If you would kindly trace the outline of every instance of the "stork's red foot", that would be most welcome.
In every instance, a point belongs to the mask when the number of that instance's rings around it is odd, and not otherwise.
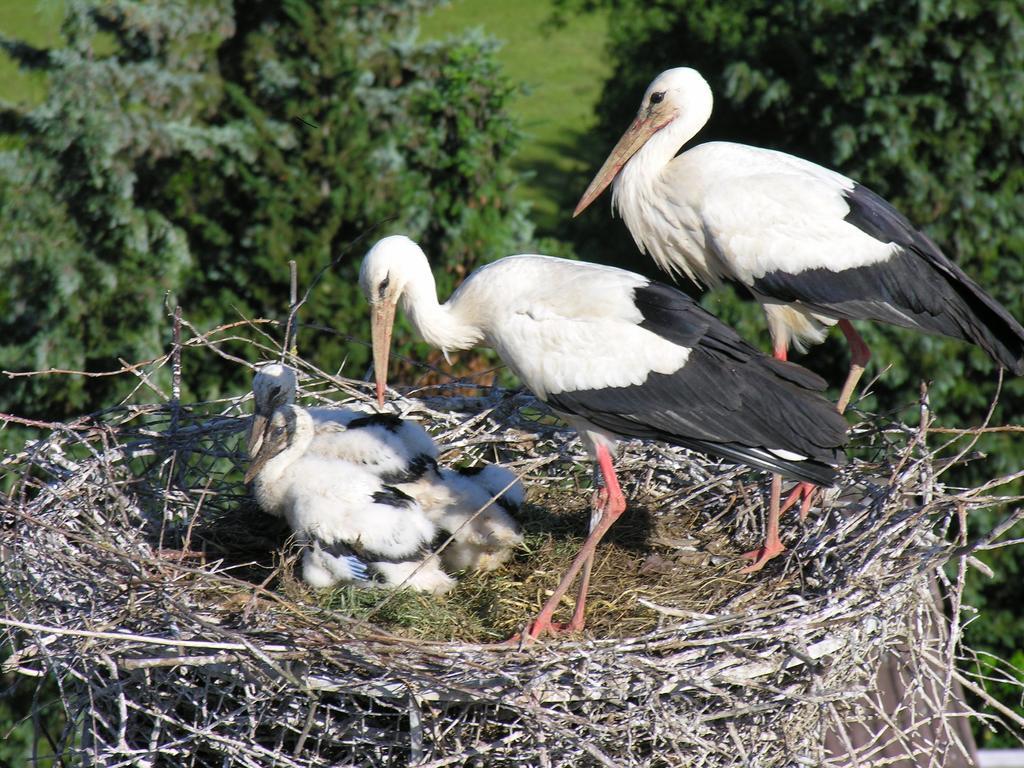
[[[570,634],[583,630],[583,622],[574,619],[567,623],[556,622],[539,617],[529,624],[524,635],[531,640],[535,640],[545,634],[556,635]]]
[[[806,482],[800,482],[793,489],[781,507],[780,511],[780,515],[796,504],[799,500],[801,504],[799,512],[801,522],[805,520],[811,508],[817,499],[818,487],[813,484]]]
[[[501,645],[521,647],[526,646],[545,635],[559,636],[581,631],[585,625],[581,616],[575,614],[569,623],[553,622],[550,615],[545,615],[543,610],[534,621],[528,624],[524,632],[515,634]]]
[[[760,548],[744,554],[743,557],[755,561],[750,565],[745,567],[739,572],[746,574],[758,571],[770,560],[785,551],[779,535],[779,519],[781,514],[780,505],[782,478],[780,474],[774,474],[772,479],[769,508],[764,545]]]
[[[785,551],[785,547],[780,543],[782,542],[777,540],[773,542],[766,541],[762,547],[743,554],[742,558],[753,560],[751,564],[741,569],[739,573],[746,574],[753,573],[762,569],[767,562]]]

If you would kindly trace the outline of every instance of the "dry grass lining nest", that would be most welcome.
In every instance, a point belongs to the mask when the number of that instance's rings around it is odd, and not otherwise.
[[[943,765],[962,734],[948,706],[961,684],[989,703],[982,715],[999,728],[1022,725],[984,694],[982,676],[1014,677],[995,661],[980,662],[959,644],[963,577],[975,548],[991,545],[1020,515],[1016,513],[981,541],[967,542],[961,520],[972,509],[995,505],[994,482],[973,490],[948,489],[940,480],[946,466],[927,445],[927,409],[920,428],[868,417],[855,426],[853,461],[844,469],[839,489],[801,525],[792,513],[782,520],[787,553],[756,575],[739,575],[739,553],[760,543],[766,502],[766,476],[662,444],[627,442],[618,463],[631,508],[598,551],[586,634],[519,649],[497,645],[534,615],[581,541],[588,518],[590,468],[577,439],[530,396],[494,388],[460,395],[441,387],[436,396],[393,402],[400,415],[421,419],[438,441],[445,464],[500,461],[521,475],[530,490],[524,520],[528,542],[507,567],[493,574],[465,577],[448,598],[344,587],[317,594],[293,576],[295,553],[281,522],[258,512],[241,482],[248,395],[211,403],[127,405],[59,427],[2,463],[11,491],[3,503],[0,569],[8,673],[55,677],[68,723],[53,745],[70,762],[100,765],[254,766],[418,765],[541,766],[763,766],[852,764],[850,755],[828,754],[825,743],[840,743],[864,765],[881,765],[894,746],[925,764]],[[292,361],[304,374],[301,402],[367,401],[367,387]],[[874,675],[888,653],[906,670],[904,720],[883,714]],[[863,744],[850,734],[887,716],[888,734]],[[943,447],[963,455],[971,448],[967,436]],[[939,585],[951,623],[934,597]]]

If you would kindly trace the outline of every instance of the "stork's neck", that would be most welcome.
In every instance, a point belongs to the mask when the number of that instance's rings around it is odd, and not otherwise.
[[[403,308],[415,330],[428,343],[444,351],[468,349],[480,343],[483,338],[483,331],[454,299],[442,304],[438,302],[436,282],[425,258],[421,264],[416,266],[407,283],[402,295]]]
[[[631,210],[642,199],[646,199],[668,165],[673,159],[681,147],[693,138],[707,122],[712,112],[713,100],[710,87],[688,95],[686,105],[672,121],[654,133],[626,163],[615,179],[613,186],[613,205],[622,217],[628,221]]]
[[[682,272],[699,285],[714,285],[717,281],[715,270],[709,267],[703,255],[703,243],[688,239],[687,229],[677,218],[682,213],[680,204],[689,190],[666,190],[662,181],[678,150],[705,125],[711,114],[712,98],[709,87],[705,94],[688,100],[685,111],[652,135],[627,162],[614,180],[612,202],[614,210],[622,217],[641,252],[649,254],[659,267],[673,276]],[[666,232],[673,234],[671,239],[666,239]]]

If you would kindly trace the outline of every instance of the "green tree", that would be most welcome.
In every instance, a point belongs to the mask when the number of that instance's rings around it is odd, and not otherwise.
[[[294,0],[282,3],[246,4],[237,33],[217,52],[226,92],[211,119],[225,126],[245,126],[251,135],[245,158],[228,149],[179,164],[168,186],[154,190],[162,208],[187,232],[197,260],[182,296],[189,312],[210,324],[238,312],[250,316],[281,316],[287,296],[287,260],[297,259],[302,285],[334,258],[342,258],[320,284],[301,316],[309,330],[299,334],[301,352],[331,370],[347,361],[347,373],[360,376],[368,362],[366,311],[356,281],[359,260],[373,239],[395,230],[416,238],[448,278],[439,280],[443,291],[477,262],[524,248],[532,234],[522,206],[507,203],[514,180],[509,163],[519,138],[505,108],[512,89],[498,69],[489,43],[473,35],[438,43],[415,43],[415,11],[436,3],[364,3]],[[235,388],[247,385],[226,370],[205,371],[203,392],[212,392],[226,380]],[[344,245],[373,230],[369,239],[346,251]]]
[[[283,318],[287,312],[288,259],[296,259],[303,287],[334,258],[341,261],[325,274],[302,316],[310,330],[300,334],[301,351],[323,367],[360,375],[367,359],[364,307],[354,279],[359,259],[372,239],[346,250],[360,235],[402,231],[421,241],[443,273],[442,290],[477,262],[525,248],[533,231],[522,206],[507,203],[515,178],[508,163],[519,138],[505,108],[512,89],[497,67],[490,43],[474,34],[430,44],[416,43],[415,19],[436,1],[364,3],[351,0],[287,0],[280,2],[69,0],[59,49],[41,51],[13,39],[0,42],[25,67],[49,72],[49,95],[39,107],[0,106],[3,153],[0,157],[0,268],[8,278],[0,288],[0,369],[28,372],[53,368],[96,372],[159,355],[171,335],[163,296],[170,291],[190,319],[207,328],[242,316]],[[19,377],[0,388],[0,410],[51,420],[110,405],[125,393],[125,377]],[[240,391],[249,385],[245,370],[225,362],[220,367],[186,370],[185,387],[194,398]]]
[[[600,125],[585,146],[595,170],[635,113],[646,84],[665,68],[684,65],[696,67],[709,81],[716,96],[715,113],[696,141],[732,140],[785,151],[834,168],[879,192],[921,227],[1019,319],[1024,319],[1024,296],[1018,288],[1024,278],[1024,168],[1021,164],[1024,130],[1024,8],[1017,2],[965,3],[936,0],[834,2],[793,0],[667,0],[654,4],[630,0],[585,3],[566,0],[562,11],[600,4],[613,10],[610,52],[615,67],[599,105]],[[930,379],[932,404],[944,425],[961,426],[980,424],[996,391],[997,367],[979,348],[882,325],[865,323],[860,328],[875,353],[872,373],[887,367],[866,406],[869,410],[896,410],[911,420],[920,377]],[[990,556],[999,576],[970,598],[984,609],[982,618],[968,626],[968,640],[1008,658],[1024,645],[1024,622],[1020,621],[1019,560],[1013,552]],[[584,258],[618,262],[657,276],[653,264],[639,254],[619,220],[611,221],[606,200],[597,212],[589,212],[568,231]],[[1019,469],[1024,462],[1024,446],[1013,435],[984,437],[977,445],[988,457],[959,472],[952,482],[969,483]],[[717,290],[704,298],[708,307],[767,349],[767,328],[758,307]],[[836,335],[801,361],[834,382],[842,382],[848,358],[844,343]],[[1024,406],[1024,382],[1008,379],[992,423],[1020,424]],[[996,518],[981,516],[971,522],[984,529]]]
[[[219,141],[214,132],[194,127],[191,120],[210,87],[210,45],[231,29],[225,3],[186,13],[186,2],[145,9],[133,3],[94,3],[69,1],[63,28],[65,43],[59,50],[40,51],[13,40],[0,41],[24,66],[49,73],[49,97],[32,109],[0,104],[0,127],[6,135],[0,161],[0,273],[0,370],[31,371],[53,368],[95,372],[121,368],[120,360],[135,362],[156,356],[164,345],[163,293],[176,288],[191,260],[187,239],[162,211],[140,203],[140,187],[158,182],[153,173],[164,158]],[[102,377],[15,378],[0,388],[0,409],[51,420],[116,402],[126,384]]]

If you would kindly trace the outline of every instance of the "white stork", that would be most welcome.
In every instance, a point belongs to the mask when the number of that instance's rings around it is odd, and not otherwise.
[[[526,492],[523,484],[515,473],[504,467],[494,464],[482,464],[474,466],[462,467],[453,470],[463,478],[472,482],[487,491],[491,496],[496,498],[497,503],[511,515],[515,515],[525,503]]]
[[[366,413],[342,407],[317,407],[303,409],[313,421],[315,435],[306,449],[307,454],[328,460],[333,459],[360,465],[383,482],[412,497],[426,516],[453,540],[440,551],[445,567],[453,571],[490,571],[500,566],[523,541],[521,528],[514,516],[524,497],[523,487],[514,474],[495,465],[486,465],[475,471],[458,471],[440,468],[437,463],[439,449],[421,425],[388,413]],[[258,452],[270,417],[278,408],[294,403],[297,384],[295,370],[282,364],[271,363],[260,367],[253,378],[254,410],[248,443],[250,458]]]
[[[311,445],[311,451],[363,465],[386,482],[391,484],[418,478],[439,456],[438,448],[423,427],[414,421],[383,413],[369,413],[345,407],[315,407],[305,409],[314,422],[317,435]],[[253,457],[258,450],[269,417],[278,408],[295,402],[297,387],[296,373],[291,367],[277,363],[269,363],[258,368],[253,378],[254,413],[251,421],[248,440],[248,454]]]
[[[627,506],[612,466],[611,452],[618,436],[660,439],[817,484],[831,485],[846,437],[846,423],[823,397],[824,381],[801,367],[764,356],[678,290],[619,269],[537,255],[508,256],[474,271],[444,305],[439,304],[431,268],[422,250],[408,238],[393,235],[378,242],[365,256],[360,272],[360,286],[371,307],[373,355],[378,396],[383,401],[394,314],[399,301],[423,340],[447,352],[482,345],[492,346],[529,389],[578,430],[597,462],[606,485],[599,505],[601,517],[555,591],[526,633],[532,638],[553,629],[551,615],[582,566],[591,558],[598,541]],[[773,555],[782,549],[777,533],[780,482],[773,482],[766,549]],[[582,628],[586,594],[583,584],[569,630]]]
[[[849,321],[870,319],[973,342],[1004,367],[1024,375],[1024,327],[884,199],[853,180],[805,160],[781,152],[729,142],[704,142],[677,156],[679,149],[696,135],[711,115],[713,99],[709,84],[692,68],[674,68],[661,73],[647,88],[637,116],[611,152],[578,203],[573,216],[581,214],[613,180],[613,203],[640,248],[671,276],[682,273],[699,285],[710,286],[729,279],[749,290],[765,309],[776,356],[784,360],[791,344],[799,349],[823,341],[829,327],[837,323],[851,345],[851,368],[837,406],[844,411],[871,352]]]
[[[486,465],[468,470],[435,468],[414,481],[396,486],[417,500],[427,516],[452,539],[440,552],[443,564],[450,571],[492,571],[508,560],[513,550],[523,543],[522,529],[515,517],[522,504],[525,494],[522,484],[514,473],[496,465]]]
[[[272,412],[260,445],[245,475],[245,482],[253,483],[254,497],[266,512],[285,517],[303,548],[303,579],[314,587],[326,587],[339,582],[367,582],[372,576],[391,586],[403,586],[440,595],[453,588],[455,581],[441,570],[439,560],[430,550],[438,531],[413,498],[384,482],[358,464],[313,453],[309,449],[316,437],[316,422],[306,410],[296,405],[285,405]]]

